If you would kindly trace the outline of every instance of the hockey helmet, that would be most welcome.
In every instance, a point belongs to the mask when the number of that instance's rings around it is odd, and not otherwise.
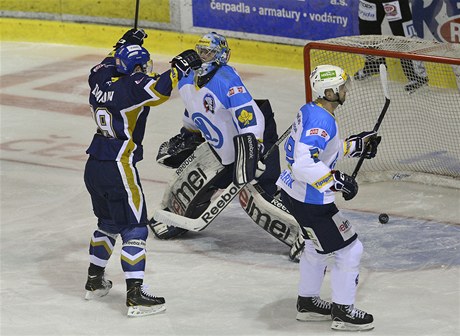
[[[229,61],[230,55],[230,49],[228,45],[227,41],[225,37],[215,32],[211,32],[202,36],[196,44],[195,49],[199,55],[203,62],[201,68],[197,70],[199,76],[203,76],[210,72],[217,66],[224,65]]]
[[[115,57],[117,71],[124,74],[129,74],[133,73],[137,65],[139,65],[142,67],[142,71],[147,74],[152,71],[152,63],[149,52],[144,48],[138,45],[125,45],[116,50]]]
[[[349,87],[350,79],[347,73],[341,68],[337,66],[331,65],[320,65],[315,68],[312,72],[310,76],[310,83],[312,91],[313,100],[320,98],[325,98],[325,93],[327,89],[332,89],[334,93],[338,95],[339,92],[342,85],[346,85],[345,86],[348,92]]]

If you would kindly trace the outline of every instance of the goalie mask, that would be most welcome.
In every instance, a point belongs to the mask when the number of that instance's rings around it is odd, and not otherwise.
[[[144,48],[138,45],[124,45],[117,50],[114,56],[116,64],[117,71],[124,74],[132,74],[135,70],[136,66],[141,66],[143,73],[148,74],[152,72],[152,63],[149,52]]]
[[[203,62],[202,66],[196,72],[198,76],[204,76],[212,71],[217,67],[221,65],[225,65],[229,61],[230,55],[230,49],[227,42],[226,38],[223,36],[214,32],[206,34],[200,38],[195,47],[196,50]]]
[[[332,65],[321,65],[316,67],[313,71],[310,76],[310,83],[312,91],[313,100],[320,98],[330,100],[326,98],[326,91],[330,89],[339,97],[340,88],[344,87],[346,93],[350,88],[350,79],[348,75],[342,68]],[[337,101],[341,104],[344,103],[338,97]]]

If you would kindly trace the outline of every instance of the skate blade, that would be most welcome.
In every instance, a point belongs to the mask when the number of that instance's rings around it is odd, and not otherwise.
[[[332,318],[331,315],[323,315],[318,313],[310,312],[298,312],[296,318],[298,321],[305,322],[325,321],[329,321],[333,319]]]
[[[106,296],[109,293],[110,289],[106,289],[102,290],[102,289],[100,290],[90,291],[86,291],[85,299],[87,300],[91,300]]]
[[[348,331],[362,331],[375,329],[373,323],[363,324],[359,325],[359,324],[346,323],[341,321],[333,321],[331,327],[331,329],[337,330]]]
[[[132,306],[128,307],[128,311],[127,316],[130,317],[138,317],[151,315],[156,314],[162,312],[166,310],[166,306],[164,305],[155,305],[153,306]]]

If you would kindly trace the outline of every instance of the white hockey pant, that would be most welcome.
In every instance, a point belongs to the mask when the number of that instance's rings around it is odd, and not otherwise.
[[[329,258],[333,257],[334,261],[331,268],[331,278],[332,298],[333,302],[340,304],[354,304],[358,281],[360,260],[362,255],[363,249],[362,243],[357,239],[346,247],[331,254],[321,254],[317,253],[311,240],[305,240],[305,249],[301,256],[299,265],[300,271],[299,296],[308,297],[319,296]]]

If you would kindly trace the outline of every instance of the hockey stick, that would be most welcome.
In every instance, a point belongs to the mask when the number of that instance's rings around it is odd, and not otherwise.
[[[373,131],[377,132],[381,124],[388,109],[390,104],[390,100],[388,86],[386,66],[384,64],[380,64],[380,78],[383,91],[385,98],[385,102],[376,124],[375,125],[373,129]],[[351,176],[355,179],[360,169],[365,158],[363,154],[359,159],[359,160]],[[365,149],[363,153],[365,153],[367,149]]]
[[[135,14],[134,23],[134,29],[137,30],[138,26],[138,20],[139,10],[139,6],[140,0],[136,0]]]
[[[154,214],[154,219],[167,225],[179,227],[191,231],[200,231],[206,228],[231,202],[235,197],[243,188],[246,184],[238,186],[233,183],[231,183],[217,198],[213,200],[204,212],[198,218],[194,219],[186,217],[164,210],[156,210]],[[262,159],[267,158],[280,144],[290,133],[292,127],[289,127],[265,154]]]

